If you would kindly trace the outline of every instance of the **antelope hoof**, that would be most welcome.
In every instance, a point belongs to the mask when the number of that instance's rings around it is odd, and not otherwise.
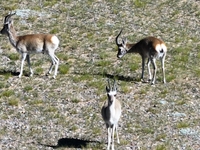
[[[48,72],[47,71],[46,76],[49,76],[51,74]]]
[[[143,79],[141,79],[141,82],[144,83],[148,83],[150,81],[146,81]]]

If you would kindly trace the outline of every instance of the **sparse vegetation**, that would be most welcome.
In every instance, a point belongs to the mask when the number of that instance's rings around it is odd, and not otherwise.
[[[19,100],[15,99],[10,99],[8,102],[9,105],[14,106],[18,106]]]
[[[185,128],[191,126],[187,123],[189,122],[178,122],[176,126],[178,128]]]
[[[69,65],[65,64],[61,64],[59,67],[59,73],[62,74],[67,74],[68,73],[70,68]]]
[[[14,94],[14,91],[12,90],[6,90],[1,93],[1,97],[9,97]]]
[[[0,133],[2,149],[51,149],[57,145],[57,150],[69,149],[69,145],[59,145],[59,140],[64,138],[71,139],[77,139],[93,141],[79,148],[74,145],[70,147],[76,149],[88,149],[97,150],[106,148],[106,128],[101,116],[100,111],[103,101],[107,98],[105,94],[106,78],[115,78],[118,85],[117,99],[121,100],[123,114],[119,124],[120,144],[116,144],[116,149],[124,150],[128,149],[155,150],[182,149],[199,149],[199,113],[200,107],[199,103],[200,81],[200,44],[199,40],[200,34],[200,28],[199,24],[200,16],[199,10],[200,6],[199,1],[165,0],[136,0],[132,1],[114,0],[102,0],[74,1],[70,0],[24,1],[20,3],[16,0],[11,1],[1,1],[1,27],[5,15],[11,11],[18,15],[13,16],[14,25],[19,35],[35,33],[51,33],[57,35],[61,43],[55,53],[60,60],[59,71],[56,79],[44,75],[51,62],[44,60],[49,58],[44,55],[31,55],[31,64],[34,71],[33,77],[29,77],[29,69],[26,61],[24,65],[24,76],[20,79],[18,78],[20,62],[20,55],[13,49],[6,36],[0,35],[0,111]],[[168,50],[165,63],[167,84],[162,84],[162,77],[161,64],[157,62],[158,70],[156,84],[152,86],[147,83],[140,82],[141,68],[141,57],[137,54],[124,56],[121,60],[117,59],[117,48],[115,42],[115,37],[123,27],[123,35],[128,38],[130,43],[134,43],[147,36],[154,36],[160,38],[166,43]],[[147,68],[145,68],[144,77],[148,75]]]
[[[19,60],[19,54],[13,53],[8,56],[11,60]]]

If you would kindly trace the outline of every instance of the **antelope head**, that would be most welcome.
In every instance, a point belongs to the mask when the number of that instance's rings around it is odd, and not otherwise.
[[[112,104],[112,103],[115,99],[117,92],[116,83],[114,79],[113,86],[111,87],[109,79],[108,80],[108,86],[106,86],[106,89],[109,103]]]
[[[8,35],[8,33],[10,30],[12,23],[11,15],[12,16],[16,14],[17,13],[13,13],[11,14],[7,14],[9,15],[5,16],[4,23],[2,30],[0,32],[2,34]]]
[[[127,45],[127,39],[126,38],[122,39],[122,43],[119,43],[118,39],[122,32],[122,28],[120,32],[117,36],[116,39],[116,45],[118,46],[118,50],[117,57],[120,58],[122,57],[127,53],[128,49],[126,45]]]

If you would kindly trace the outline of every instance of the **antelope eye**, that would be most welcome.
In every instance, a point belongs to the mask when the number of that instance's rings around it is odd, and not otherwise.
[[[118,94],[113,95],[116,96]]]

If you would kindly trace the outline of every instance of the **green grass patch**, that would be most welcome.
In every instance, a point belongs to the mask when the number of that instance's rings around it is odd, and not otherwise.
[[[200,58],[200,52],[198,52],[197,57],[199,60]],[[200,49],[200,46],[199,47]]]
[[[104,52],[99,54],[100,59],[104,59],[103,60],[109,57],[107,53]]]
[[[67,74],[69,72],[70,66],[67,64],[62,64],[59,66],[59,70],[60,74]]]
[[[165,139],[166,138],[166,134],[164,133],[157,135],[155,139],[157,141],[161,141]]]
[[[139,94],[146,94],[148,92],[144,89],[141,89],[139,92]]]
[[[5,87],[5,83],[4,82],[0,82],[0,89],[4,88]]]
[[[27,19],[28,21],[33,23],[33,22],[37,21],[38,18],[34,15],[32,15]]]
[[[71,127],[72,132],[73,131],[75,131],[79,128],[75,125]]]
[[[96,88],[100,91],[104,90],[105,86],[104,82],[100,81],[94,81],[96,82],[92,81],[87,84],[90,86]]]
[[[39,67],[35,69],[36,74],[41,75],[44,71],[44,69],[40,67]]]
[[[10,78],[11,76],[12,78],[12,74],[10,72],[6,72],[2,71],[4,72],[0,72],[1,76],[2,74],[6,80]]]
[[[55,34],[59,33],[59,28],[58,27],[54,27],[50,32],[50,34]]]
[[[79,77],[79,81],[91,81],[93,78],[93,76],[89,74],[85,73],[87,74],[84,74],[80,76]]]
[[[161,91],[159,95],[161,95],[159,96],[163,98],[166,97],[168,93],[169,93],[167,89],[165,89]]]
[[[167,150],[166,146],[164,145],[157,145],[156,148],[156,150]]]
[[[47,0],[43,2],[43,6],[46,7],[51,7],[57,3],[59,1],[55,0]]]
[[[142,133],[147,134],[153,134],[154,132],[154,130],[150,128],[144,128],[140,130]]]
[[[182,128],[186,128],[190,126],[191,125],[187,122],[183,122],[185,121],[181,122],[180,122],[176,124],[176,126],[178,129]]]
[[[30,104],[37,105],[42,105],[43,103],[43,101],[39,99],[39,101],[37,98],[36,100],[32,100],[30,103]]]
[[[120,139],[120,144],[123,145],[128,145],[129,143],[129,141],[125,139]]]
[[[175,101],[176,105],[182,105],[186,104],[186,100],[182,99]]]
[[[129,65],[130,71],[135,71],[139,68],[138,64],[131,64]]]
[[[146,1],[139,0],[135,0],[134,3],[135,7],[140,8],[144,7],[148,4],[147,3]]]
[[[79,99],[75,98],[70,101],[73,103],[79,103],[81,101]]]
[[[57,112],[57,108],[52,106],[48,106],[45,110],[45,112],[53,112],[53,113]]]
[[[78,83],[80,80],[80,76],[74,76],[70,79],[75,83]]]
[[[195,68],[194,72],[195,76],[200,77],[200,71],[199,66]]]
[[[157,114],[159,112],[158,109],[151,107],[147,110],[147,112],[151,112],[153,114]]]
[[[7,91],[3,91],[1,94],[1,98],[2,96],[5,97],[9,97],[15,94],[13,90],[5,90]]]
[[[24,87],[24,91],[27,92],[33,89],[34,88],[30,85],[28,85]]]
[[[0,129],[0,136],[4,137],[5,136],[7,135],[7,127],[4,127]]]
[[[42,66],[44,62],[43,59],[38,59],[40,60],[35,61],[33,65],[41,68],[41,66]]]
[[[168,74],[166,77],[166,82],[172,82],[175,78],[176,80],[176,75],[174,74]]]
[[[134,133],[134,131],[133,124],[131,122],[127,122],[126,125],[126,132],[130,133]]]
[[[110,61],[102,60],[95,63],[97,64],[94,65],[99,66],[106,67],[112,64],[111,63]]]
[[[19,54],[17,53],[12,53],[8,55],[9,59],[14,60],[19,60]]]
[[[5,11],[9,11],[12,12],[14,10],[16,10],[18,5],[16,4],[18,3],[12,3],[10,4],[2,7],[2,9],[4,9]]]
[[[92,130],[92,133],[95,135],[99,135],[102,131],[100,128],[96,127],[95,126]]]
[[[56,54],[59,59],[65,61],[67,61],[69,59],[68,55],[67,55],[63,53],[59,53],[57,54]]]
[[[11,106],[18,106],[19,100],[17,99],[10,99],[9,101],[8,99],[8,104]]]
[[[121,86],[121,89],[123,93],[127,93],[126,94],[131,92],[133,90],[129,87],[131,86]]]

